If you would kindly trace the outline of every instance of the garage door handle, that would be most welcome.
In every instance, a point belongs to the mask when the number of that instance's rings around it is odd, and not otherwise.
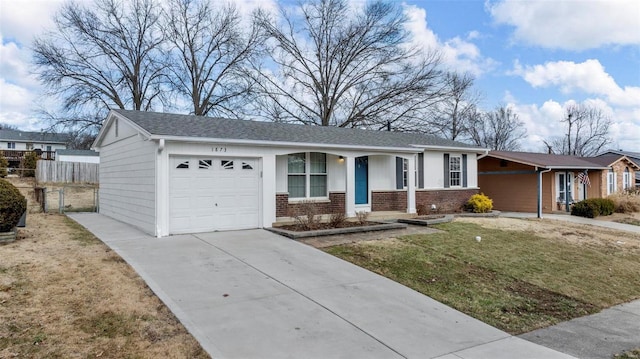
[[[216,208],[218,205],[216,202],[215,204]]]

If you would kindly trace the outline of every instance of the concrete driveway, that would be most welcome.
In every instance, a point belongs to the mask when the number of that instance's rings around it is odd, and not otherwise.
[[[127,225],[98,214],[81,213],[68,215],[92,232],[114,250],[135,269],[213,358],[445,358],[449,359],[494,358],[572,358],[567,355],[507,334],[472,318],[397,283],[308,246],[263,230],[221,232],[153,238]]]

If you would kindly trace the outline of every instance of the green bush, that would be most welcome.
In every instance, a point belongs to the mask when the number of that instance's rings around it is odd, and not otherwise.
[[[0,179],[0,232],[7,232],[12,230],[18,223],[22,214],[26,211],[27,205],[27,199],[21,194],[17,188],[7,181]]]
[[[4,155],[3,151],[0,151],[0,178],[3,178],[7,176],[8,172],[8,166],[9,164],[7,159]]]
[[[493,207],[493,203],[491,199],[487,196],[482,193],[471,196],[466,205],[466,209],[471,211],[475,213],[487,213],[491,211]]]
[[[577,203],[572,207],[571,214],[576,216],[580,216],[589,218],[593,218],[597,217],[601,215],[612,215],[615,209],[615,205],[613,201],[609,199],[599,198],[593,198],[581,201]]]
[[[37,163],[38,158],[39,158],[38,154],[34,151],[29,151],[31,152],[26,153],[22,161],[22,166],[23,170],[22,177],[35,177],[35,171]]]

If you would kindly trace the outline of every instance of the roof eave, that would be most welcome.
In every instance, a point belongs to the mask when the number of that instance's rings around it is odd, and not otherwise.
[[[486,153],[491,150],[487,149],[478,147],[467,147],[449,146],[427,145],[411,144],[410,146],[422,149],[431,150],[443,150],[452,151],[467,152],[482,153]]]
[[[213,143],[220,143],[246,145],[280,147],[296,147],[337,149],[360,150],[380,152],[384,152],[419,153],[423,151],[419,148],[409,147],[368,146],[333,144],[313,143],[256,140],[234,139],[219,138],[199,137],[181,136],[159,135],[151,135],[148,137],[152,140],[179,141],[183,142],[202,143],[206,142]]]

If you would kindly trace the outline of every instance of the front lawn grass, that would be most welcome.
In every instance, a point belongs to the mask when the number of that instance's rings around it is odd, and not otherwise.
[[[640,252],[609,246],[570,243],[536,236],[531,232],[490,229],[470,223],[453,222],[437,226],[444,232],[435,234],[406,236],[398,239],[354,243],[327,248],[327,252],[385,276],[509,333],[518,334],[581,316],[597,312],[606,307],[640,298]],[[475,240],[476,236],[482,236],[480,243]]]

